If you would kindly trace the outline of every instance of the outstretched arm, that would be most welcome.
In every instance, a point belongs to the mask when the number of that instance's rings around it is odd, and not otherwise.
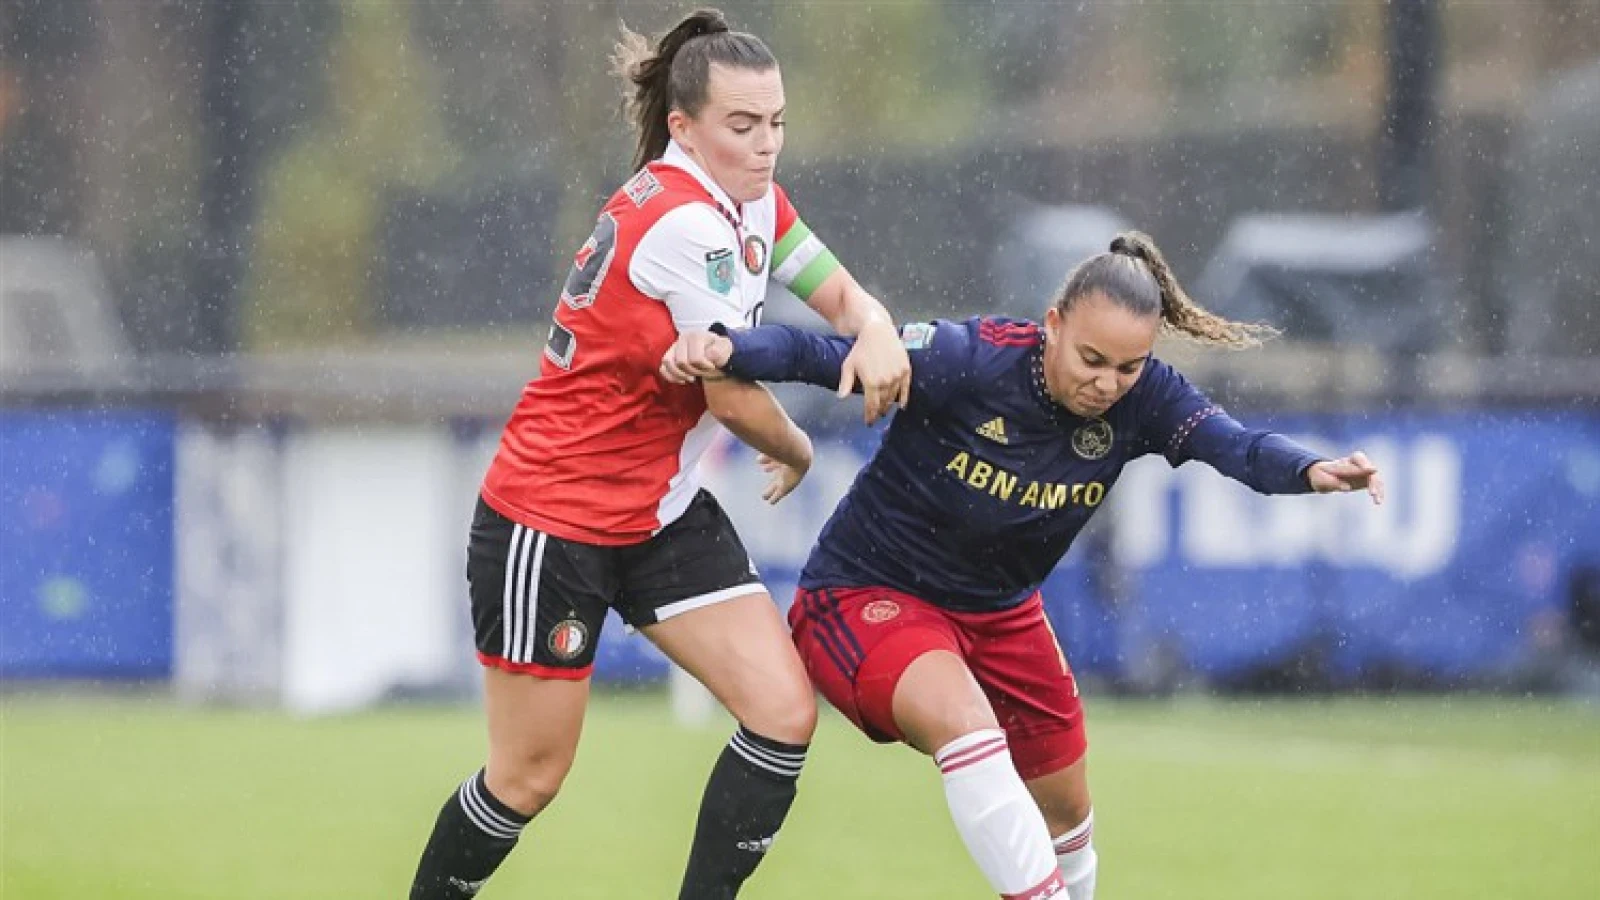
[[[662,379],[677,384],[727,376],[748,380],[809,383],[836,391],[841,387],[842,363],[859,341],[851,338],[817,333],[778,324],[730,331],[715,323],[709,331],[685,330],[665,355],[659,368]],[[906,324],[899,338],[912,361],[913,389],[921,415],[930,415],[973,382],[975,365],[972,333],[976,320],[965,323],[938,322]],[[858,381],[849,388],[860,393],[863,387]]]
[[[855,342],[852,338],[818,334],[782,325],[765,325],[757,328],[730,332],[717,326],[707,332],[684,332],[662,360],[660,371],[663,378],[674,383],[686,383],[697,379],[713,379],[726,376],[753,381],[784,382],[803,382],[831,389],[840,388],[842,365]]]
[[[1273,494],[1345,492],[1366,489],[1376,504],[1384,500],[1384,485],[1377,467],[1360,451],[1332,461],[1282,435],[1244,427],[1171,368],[1158,360],[1147,373],[1148,425],[1145,434],[1148,449],[1163,454],[1174,467],[1192,458],[1208,463],[1219,472],[1262,493]]]
[[[1193,458],[1206,462],[1223,474],[1266,494],[1346,492],[1359,489],[1367,490],[1375,503],[1382,503],[1384,495],[1382,478],[1376,466],[1360,451],[1336,460],[1327,460],[1283,435],[1268,431],[1247,429],[1218,409],[1196,425],[1177,450],[1179,460]]]

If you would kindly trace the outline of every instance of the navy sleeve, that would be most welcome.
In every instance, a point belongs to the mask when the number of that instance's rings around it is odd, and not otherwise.
[[[1146,452],[1160,452],[1174,468],[1191,459],[1203,461],[1221,473],[1264,494],[1306,493],[1312,490],[1303,472],[1311,465],[1326,458],[1275,432],[1245,428],[1174,370],[1158,360],[1151,360],[1146,383],[1139,385],[1147,391],[1142,433]]]
[[[745,380],[775,382],[802,382],[837,390],[842,365],[854,344],[855,338],[816,333],[784,325],[765,325],[750,329],[730,330],[713,328],[729,337],[734,349],[723,371]],[[911,406],[940,405],[970,379],[972,342],[969,330],[964,324],[939,321],[930,323],[909,323],[902,330],[902,339],[912,366]]]
[[[733,352],[723,370],[731,376],[750,381],[783,382],[802,382],[837,390],[842,365],[854,343],[854,338],[819,334],[784,325],[764,325],[755,328],[734,330],[712,329],[726,335],[733,344]]]

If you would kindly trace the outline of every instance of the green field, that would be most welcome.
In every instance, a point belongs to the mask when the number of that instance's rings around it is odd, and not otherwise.
[[[1089,707],[1102,898],[1306,898],[1573,898],[1600,898],[1600,710],[1552,703],[1437,699],[1405,701],[1094,703]],[[0,896],[3,900],[404,898],[418,850],[444,797],[482,758],[481,722],[471,708],[406,708],[314,721],[258,712],[192,709],[153,699],[10,698],[0,700]],[[703,777],[726,735],[723,725],[692,731],[674,726],[659,695],[623,695],[596,700],[568,787],[481,896],[485,898],[673,898]],[[905,748],[871,746],[835,715],[825,715],[793,814],[774,850],[743,895],[750,898],[979,898],[991,896],[949,825],[934,767]]]

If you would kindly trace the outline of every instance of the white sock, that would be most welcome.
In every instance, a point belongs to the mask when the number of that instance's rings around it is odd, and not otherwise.
[[[1097,871],[1097,855],[1092,843],[1093,829],[1093,814],[1092,809],[1083,822],[1065,834],[1054,839],[1053,844],[1061,873],[1065,882],[1069,900],[1093,900]]]
[[[948,805],[957,829],[975,862],[996,891],[1009,900],[1040,900],[1061,895],[1063,882],[1050,844],[1048,827],[1012,763],[1004,732],[988,728],[959,737],[933,755],[941,771]]]

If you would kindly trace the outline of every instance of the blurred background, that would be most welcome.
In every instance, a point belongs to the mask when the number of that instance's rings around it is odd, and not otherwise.
[[[1196,299],[1224,314],[1276,323],[1286,333],[1264,349],[1238,355],[1165,344],[1158,350],[1248,422],[1281,429],[1330,452],[1362,447],[1388,472],[1391,502],[1259,498],[1201,468],[1134,465],[1046,589],[1049,614],[1090,695],[1177,699],[1104,703],[1106,753],[1137,755],[1224,722],[1225,733],[1304,750],[1325,720],[1364,736],[1356,744],[1316,745],[1290,766],[1303,774],[1323,762],[1376,758],[1363,783],[1442,769],[1451,781],[1504,780],[1506,771],[1551,773],[1535,806],[1568,841],[1600,842],[1600,1],[1345,0],[1345,2],[721,2],[735,26],[762,35],[782,62],[789,141],[778,176],[810,225],[901,321],[980,314],[1038,317],[1068,268],[1124,227],[1152,233]],[[606,60],[618,23],[660,31],[689,7],[615,1],[419,0],[4,0],[0,2],[0,892],[8,897],[184,896],[174,878],[60,865],[72,832],[36,828],[56,800],[58,750],[111,721],[132,729],[153,772],[177,763],[159,736],[177,731],[226,758],[241,739],[294,748],[343,713],[389,739],[453,749],[411,760],[416,798],[377,781],[374,802],[414,803],[387,843],[374,839],[393,885],[318,873],[296,896],[396,896],[442,791],[473,761],[476,687],[463,578],[465,533],[478,481],[525,380],[534,373],[570,254],[628,173],[632,142]],[[709,477],[781,604],[819,528],[882,432],[860,427],[858,406],[803,388],[779,393],[817,440],[819,462],[801,489],[776,510],[759,503],[759,470],[741,447],[725,446],[708,463]],[[717,735],[688,730],[700,705],[681,695],[676,716],[660,690],[666,661],[614,622],[603,637],[597,678],[623,692],[600,701],[625,741],[711,742],[684,783],[697,784]],[[1591,852],[1534,851],[1555,881],[1511,896],[1593,896],[1600,880]],[[1441,897],[1488,883],[1475,874],[1404,880],[1440,862],[1394,863],[1399,881],[1370,882],[1372,894]],[[1186,754],[1144,758],[1107,790],[1132,794],[1154,768],[1191,784]],[[1147,852],[1198,898],[1215,861],[1174,858],[1155,841]],[[1254,868],[1216,896],[1283,896],[1282,881],[1250,881]],[[930,879],[920,896],[981,896],[981,881]],[[793,298],[770,299],[768,319],[822,326]],[[771,876],[765,896],[816,896],[800,874]],[[291,872],[260,872],[261,896],[286,896]],[[1139,896],[1164,896],[1162,882],[1105,878]],[[1231,737],[1203,745],[1199,759],[1245,753]],[[184,818],[148,796],[129,803],[162,819]],[[895,757],[838,734],[839,752]],[[1300,849],[1327,845],[1315,821]]]

